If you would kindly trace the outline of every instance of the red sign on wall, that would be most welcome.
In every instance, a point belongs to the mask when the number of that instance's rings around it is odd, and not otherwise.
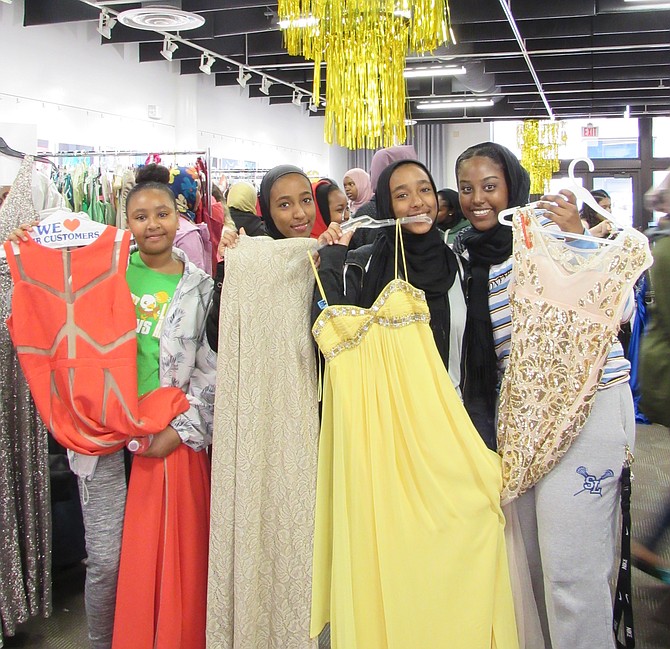
[[[598,138],[598,127],[591,124],[587,124],[587,125],[582,127],[582,138]]]

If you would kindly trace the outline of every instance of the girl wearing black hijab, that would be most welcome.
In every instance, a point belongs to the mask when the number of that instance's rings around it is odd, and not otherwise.
[[[616,559],[618,517],[621,482],[615,477],[635,436],[634,411],[628,381],[630,367],[617,340],[612,343],[591,409],[569,449],[536,483],[512,502],[505,513],[508,522],[518,516],[520,534],[515,533],[516,524],[509,527],[516,541],[507,545],[518,567],[526,562],[530,569],[532,607],[539,612],[542,637],[525,646],[562,648],[585,647],[614,648],[612,593],[610,583]],[[512,273],[512,229],[497,222],[501,210],[529,203],[529,175],[511,151],[488,141],[468,149],[457,158],[456,169],[461,206],[472,227],[458,238],[454,247],[469,260],[471,274],[468,290],[468,305],[464,352],[463,402],[480,434],[495,444],[495,416],[499,381],[510,359],[512,314],[508,289]],[[564,189],[559,194],[543,196],[536,206],[546,211],[541,226],[566,233],[566,245],[584,249],[583,241],[570,240],[569,234],[588,235],[579,217],[574,194]],[[522,429],[507,439],[503,452],[511,463],[523,454],[519,451],[537,431]],[[527,607],[517,601],[517,616],[529,613]],[[630,318],[634,307],[630,297],[624,313]],[[599,485],[594,491],[589,489],[591,479]],[[566,328],[575,326],[568,320]],[[596,242],[586,247],[597,248]]]
[[[316,218],[315,202],[311,181],[301,169],[292,165],[279,165],[266,173],[261,182],[259,197],[261,216],[268,235],[275,240],[298,237],[303,238],[310,237]],[[217,268],[212,305],[207,322],[207,337],[212,349],[218,349],[218,342],[220,299],[224,273],[224,261],[219,261]],[[236,246],[239,235],[246,234],[243,228],[238,232],[224,227],[218,250],[219,256],[223,257],[226,248]],[[338,238],[339,232],[328,230],[318,238],[321,245]]]
[[[394,218],[424,214],[430,216],[432,223],[412,223],[401,226],[407,270],[406,281],[425,292],[430,314],[430,324],[438,350],[456,388],[460,382],[460,366],[461,346],[465,323],[465,303],[461,280],[461,269],[457,257],[444,242],[435,222],[437,214],[437,193],[433,179],[425,166],[415,160],[403,160],[392,164],[382,171],[377,184],[377,213],[379,219]],[[395,258],[395,227],[382,228],[374,244],[367,245],[351,251],[344,245],[333,245],[320,251],[321,263],[319,273],[329,304],[351,304],[369,308],[390,281],[396,277]],[[398,261],[398,276],[404,277],[403,262]]]
[[[459,186],[461,208],[473,227],[462,231],[454,243],[455,252],[462,253],[469,262],[468,299],[467,319],[464,346],[463,398],[470,417],[490,449],[496,449],[495,413],[499,380],[498,364],[503,362],[509,352],[511,329],[509,314],[501,320],[491,314],[508,304],[507,289],[512,271],[512,229],[497,222],[497,216],[500,211],[509,207],[526,205],[529,199],[530,177],[513,153],[501,145],[486,142],[469,148],[458,157],[456,164],[456,174]]]

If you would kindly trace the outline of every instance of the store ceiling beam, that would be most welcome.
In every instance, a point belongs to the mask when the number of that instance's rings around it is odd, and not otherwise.
[[[534,55],[533,60],[535,68],[538,74],[544,71],[557,69],[570,70],[577,70],[592,66],[597,69],[637,67],[635,66],[647,66],[666,65],[670,60],[667,46],[662,50],[642,51],[637,49],[632,57],[630,52],[613,52],[588,55],[575,55],[565,54],[554,56]],[[520,71],[524,69],[524,62],[522,58],[514,59],[489,59],[485,64],[486,71],[491,73]]]
[[[24,26],[32,26],[53,24],[80,21],[97,20],[100,11],[83,3],[78,0],[60,0],[57,2],[46,2],[43,0],[24,0]]]

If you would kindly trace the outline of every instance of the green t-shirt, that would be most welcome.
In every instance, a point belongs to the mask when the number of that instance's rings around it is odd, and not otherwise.
[[[176,288],[182,276],[181,274],[164,274],[147,267],[141,258],[139,253],[135,252],[131,255],[126,277],[136,309],[137,325],[136,329],[137,349],[138,394],[142,395],[160,386],[159,371],[160,335],[163,323]]]

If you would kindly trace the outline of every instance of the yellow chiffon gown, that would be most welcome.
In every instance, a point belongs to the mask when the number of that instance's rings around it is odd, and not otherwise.
[[[484,445],[461,403],[435,346],[424,294],[403,280],[392,280],[369,310],[351,306],[329,306],[322,312],[312,332],[327,361],[318,466],[311,627],[313,637],[330,621],[332,649],[517,649],[518,643],[504,537],[504,517],[500,506],[501,470],[499,457]]]

